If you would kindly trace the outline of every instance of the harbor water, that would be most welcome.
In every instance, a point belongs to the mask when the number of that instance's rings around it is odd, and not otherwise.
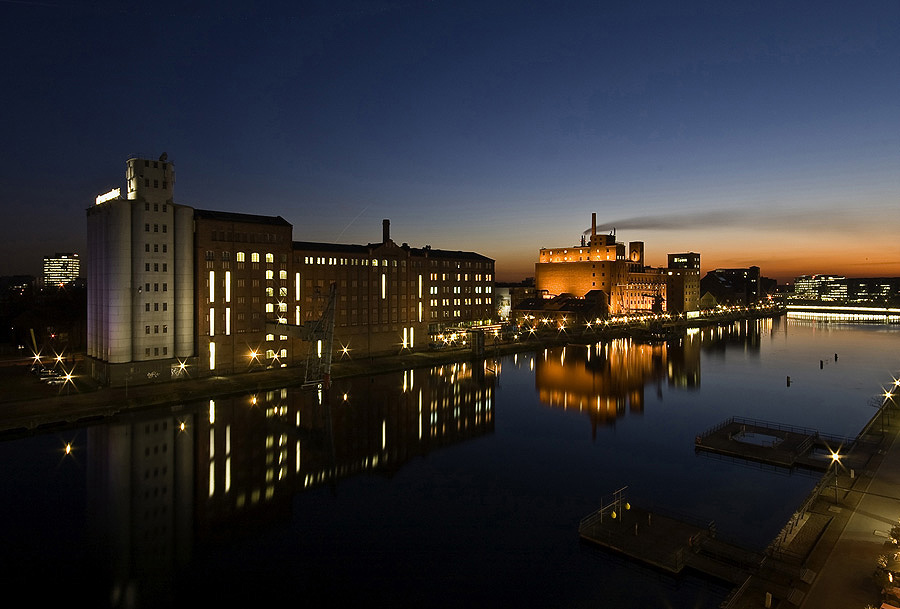
[[[577,343],[494,358],[369,377],[335,380],[329,392],[296,387],[185,404],[133,414],[91,426],[0,441],[4,493],[0,497],[0,567],[9,585],[26,588],[37,603],[82,601],[90,606],[149,607],[283,602],[362,607],[718,607],[731,589],[724,583],[694,575],[670,576],[580,541],[578,522],[619,491],[634,505],[715,523],[717,532],[749,548],[764,549],[816,485],[819,474],[774,468],[695,452],[693,439],[705,430],[733,416],[816,429],[836,436],[855,436],[874,415],[885,391],[900,374],[900,331],[893,325],[824,324],[780,317],[694,330],[666,342],[643,344],[626,338],[583,346]]]

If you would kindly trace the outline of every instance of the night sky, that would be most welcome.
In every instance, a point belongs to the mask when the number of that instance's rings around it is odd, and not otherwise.
[[[595,211],[601,231],[615,230],[619,241],[645,241],[648,264],[665,265],[667,252],[699,251],[704,269],[758,265],[766,276],[791,281],[796,274],[835,273],[851,276],[900,276],[900,1],[846,2],[603,2],[454,0],[270,2],[257,9],[233,2],[101,2],[0,0],[2,147],[0,162],[0,274],[39,273],[42,256],[74,250],[85,256],[86,209],[101,192],[124,185],[125,159],[166,153],[176,168],[175,202],[199,208],[280,215],[293,224],[295,240],[366,244],[381,241],[381,219],[389,218],[396,243],[476,251],[496,259],[496,280],[513,281],[532,275],[539,248],[577,245]]]

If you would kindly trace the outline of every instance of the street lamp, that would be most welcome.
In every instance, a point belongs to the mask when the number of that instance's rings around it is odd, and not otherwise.
[[[837,469],[840,464],[840,460],[842,456],[839,452],[840,448],[838,451],[832,451],[830,456],[831,456],[832,461],[829,467],[834,466],[834,483],[835,503],[839,502],[838,501],[838,487],[837,483],[838,469]]]

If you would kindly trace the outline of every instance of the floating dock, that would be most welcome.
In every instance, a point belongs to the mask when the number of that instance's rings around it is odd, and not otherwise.
[[[801,562],[780,559],[769,552],[757,552],[720,538],[712,521],[706,523],[685,517],[664,514],[634,506],[622,500],[620,496],[583,519],[579,526],[579,534],[582,539],[646,565],[673,574],[680,574],[687,570],[722,581],[740,590],[748,589],[753,578],[763,578],[767,592],[796,606],[802,603],[803,593],[790,585],[793,580],[811,581],[816,574],[802,567]]]
[[[753,461],[791,469],[798,467],[820,472],[826,471],[834,464],[833,453],[841,454],[841,463],[845,468],[854,464],[847,460],[853,458],[847,452],[857,444],[853,439],[823,434],[816,430],[764,421],[732,417],[696,436],[694,449],[724,456]]]

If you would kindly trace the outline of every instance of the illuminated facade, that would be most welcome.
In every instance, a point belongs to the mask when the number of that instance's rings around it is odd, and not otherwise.
[[[176,374],[181,363],[190,363],[195,353],[194,310],[193,209],[173,203],[174,168],[164,155],[158,160],[130,158],[126,165],[127,194],[123,199],[118,188],[100,196],[87,211],[88,274],[87,359],[92,377],[108,384],[138,383],[166,379]]]
[[[275,217],[205,210],[194,210],[196,275],[195,290],[195,315],[198,320],[198,367],[202,374],[227,374],[260,368],[294,364],[298,362],[298,347],[292,344],[286,329],[277,327],[288,323],[288,307],[294,304],[290,292],[293,282],[291,277],[292,225],[279,216]]]
[[[164,156],[157,160],[131,158],[127,161],[125,198],[117,188],[99,196],[87,212],[89,258],[88,279],[88,360],[92,377],[110,385],[136,384],[176,378],[225,374],[305,363],[309,352],[303,326],[319,320],[333,284],[337,287],[333,359],[391,353],[428,346],[430,336],[450,327],[488,325],[495,317],[493,310],[494,261],[477,253],[397,246],[389,237],[389,220],[383,222],[383,242],[364,246],[292,241],[292,225],[281,217],[194,209],[173,203],[174,167]]]
[[[661,312],[666,298],[666,276],[660,269],[644,266],[644,242],[629,242],[627,252],[625,244],[616,242],[614,234],[596,234],[596,214],[592,214],[591,238],[579,246],[559,248],[541,248],[538,262],[535,266],[535,282],[537,292],[549,298],[566,294],[579,298],[594,290],[601,290],[607,297],[609,315],[622,315],[638,312]]]
[[[43,282],[46,287],[67,285],[80,277],[80,259],[78,253],[58,253],[52,257],[44,257],[43,262]]]

